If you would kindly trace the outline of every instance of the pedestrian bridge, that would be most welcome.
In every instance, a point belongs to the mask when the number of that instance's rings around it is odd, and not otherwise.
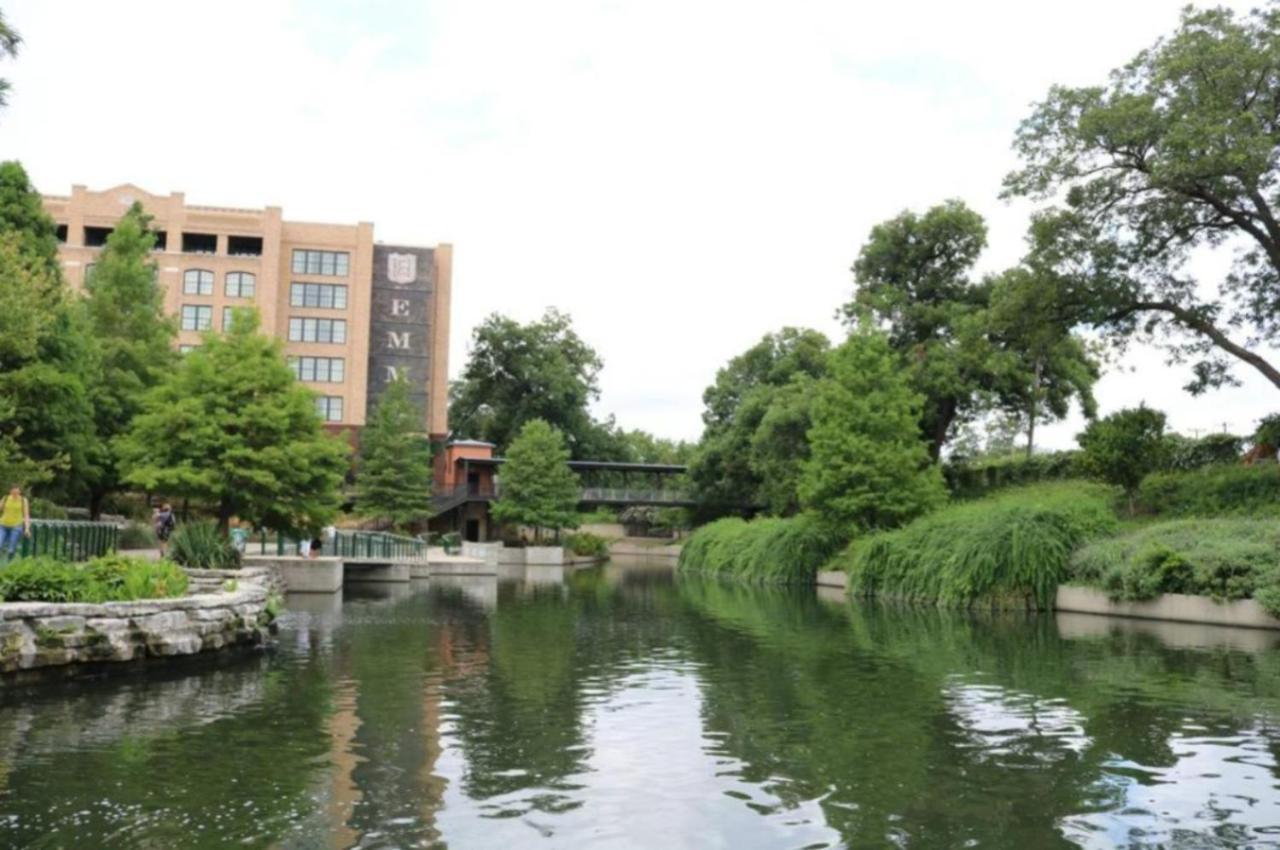
[[[579,503],[587,507],[602,505],[612,507],[645,506],[668,507],[693,507],[696,503],[688,491],[662,486],[671,478],[684,475],[688,469],[685,465],[633,463],[583,460],[568,462],[569,467],[583,479],[585,485],[581,491]],[[486,475],[482,479],[437,492],[433,496],[433,515],[440,515],[471,502],[488,503],[501,497],[501,483],[492,475]],[[466,460],[468,467],[486,468],[495,472],[505,460],[501,458]],[[644,483],[651,486],[633,486]]]

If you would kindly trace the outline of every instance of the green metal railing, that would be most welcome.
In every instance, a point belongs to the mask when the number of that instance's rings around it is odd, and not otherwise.
[[[47,556],[69,561],[83,561],[115,551],[118,537],[118,528],[110,523],[81,521],[36,519],[31,522],[31,534],[22,538],[19,550],[20,557]]]
[[[428,545],[425,541],[416,538],[382,532],[368,532],[339,530],[334,541],[324,540],[320,554],[324,556],[350,558],[386,558],[405,559],[426,557]],[[297,554],[299,541],[277,532],[276,537],[276,555],[281,556]],[[267,548],[263,537],[263,552]]]

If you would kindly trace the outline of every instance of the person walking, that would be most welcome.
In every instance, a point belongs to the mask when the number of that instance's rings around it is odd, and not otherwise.
[[[14,485],[6,496],[0,499],[0,555],[9,561],[15,557],[19,543],[23,537],[30,537],[31,532],[30,503],[22,494],[21,487]]]
[[[166,502],[153,514],[153,528],[158,544],[161,557],[165,557],[169,539],[176,525],[176,518],[170,504]]]

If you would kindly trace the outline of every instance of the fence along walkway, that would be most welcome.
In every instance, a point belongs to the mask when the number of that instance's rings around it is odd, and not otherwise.
[[[83,561],[115,551],[118,537],[118,528],[111,523],[83,521],[34,519],[31,524],[31,536],[22,538],[19,550],[20,557],[47,556],[69,561]]]

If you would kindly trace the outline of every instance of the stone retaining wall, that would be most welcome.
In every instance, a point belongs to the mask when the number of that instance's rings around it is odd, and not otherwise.
[[[188,655],[238,645],[256,645],[265,642],[272,618],[266,611],[268,588],[251,580],[242,569],[229,576],[237,581],[236,591],[199,592],[179,598],[96,604],[27,602],[0,603],[0,673],[77,663],[130,661],[148,657]],[[195,581],[207,583],[214,577],[200,574]]]
[[[247,564],[242,568],[234,570],[195,569],[189,568],[184,569],[190,579],[189,586],[191,593],[216,592],[221,591],[229,580],[238,585],[247,582],[255,583],[265,588],[269,594],[282,595],[288,590],[285,581],[278,568],[272,564]]]

